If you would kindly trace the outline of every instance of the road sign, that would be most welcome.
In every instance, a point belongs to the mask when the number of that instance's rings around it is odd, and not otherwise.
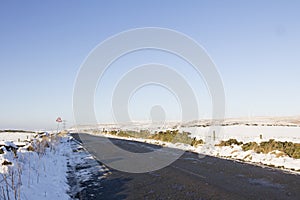
[[[61,123],[62,121],[61,117],[58,117],[56,120],[56,122]]]

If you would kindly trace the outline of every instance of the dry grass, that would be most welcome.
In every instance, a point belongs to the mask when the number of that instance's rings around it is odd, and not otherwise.
[[[204,141],[200,139],[201,140],[198,140],[195,138],[194,137],[191,143],[191,146],[197,147],[198,146],[204,144]]]
[[[239,145],[243,144],[243,142],[239,142],[235,139],[230,139],[226,141],[222,141],[218,144],[215,146],[226,146]]]
[[[275,156],[278,158],[284,156],[285,156],[287,155],[283,152],[279,151],[274,151],[270,153],[277,155]]]
[[[137,138],[150,139],[157,140],[165,142],[177,143],[181,143],[188,144],[192,146],[196,147],[199,145],[204,144],[204,140],[198,140],[194,138],[189,137],[189,133],[187,132],[179,132],[178,130],[174,130],[160,131],[152,135],[149,131],[145,130],[140,130],[139,132],[135,131],[125,131],[119,130],[121,131],[117,131],[113,130],[115,131],[107,131],[102,133],[105,133],[121,137],[130,138]]]
[[[230,139],[226,141],[221,141],[220,144],[215,145],[218,146],[230,146],[234,144],[237,145],[241,145],[243,151],[253,150],[254,152],[258,153],[262,153],[266,154],[271,153],[276,151],[280,151],[280,153],[275,153],[277,157],[283,156],[286,155],[292,158],[299,159],[300,159],[300,143],[286,142],[288,141],[283,142],[279,141],[275,141],[274,139],[270,139],[269,141],[265,141],[260,143],[253,142],[249,142],[244,144],[243,142],[239,142],[235,139]]]
[[[234,150],[230,153],[233,154],[238,152],[238,150]]]
[[[161,131],[149,137],[151,139],[158,140],[166,142],[177,143],[181,143],[188,144],[195,147],[204,143],[203,140],[198,140],[195,138],[193,138],[189,137],[189,133],[185,132],[182,132],[182,133],[177,130],[168,130],[164,132],[162,131]]]
[[[12,165],[12,162],[5,160],[2,162],[2,165]]]
[[[34,151],[36,149],[31,145],[27,147],[27,151]]]
[[[255,143],[257,142],[252,142],[244,144],[243,144],[242,148],[244,151],[251,150],[255,151],[257,153],[264,153],[266,154],[275,151],[275,150],[280,151],[292,158],[299,159],[300,159],[300,144],[298,143],[287,142],[275,141],[274,139],[270,139],[270,140],[265,142],[261,142],[260,144]]]
[[[117,136],[122,137],[124,137],[129,138],[133,136],[128,133],[129,132],[124,131],[109,131],[108,134]]]
[[[62,137],[66,136],[69,132],[65,130],[61,131],[57,134],[58,137]]]
[[[246,155],[243,159],[246,160],[247,159],[252,160],[252,158],[251,154]]]

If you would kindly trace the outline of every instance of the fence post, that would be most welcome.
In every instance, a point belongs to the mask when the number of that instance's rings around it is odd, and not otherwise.
[[[214,142],[216,138],[215,131],[213,131],[213,140]]]

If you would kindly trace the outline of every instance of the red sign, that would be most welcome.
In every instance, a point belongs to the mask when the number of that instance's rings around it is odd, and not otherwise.
[[[61,123],[62,121],[61,117],[58,117],[56,120],[56,122]]]

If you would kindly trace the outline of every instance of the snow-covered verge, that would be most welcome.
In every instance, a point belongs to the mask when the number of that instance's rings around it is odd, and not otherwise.
[[[287,141],[295,143],[300,143],[300,127],[290,126],[261,126],[257,125],[253,126],[245,125],[236,125],[222,126],[220,132],[215,133],[215,138],[213,135],[214,129],[211,127],[175,127],[180,131],[190,132],[190,137],[204,140],[205,144],[196,147],[186,144],[175,144],[152,139],[131,137],[132,138],[124,137],[126,138],[115,135],[104,134],[103,130],[109,133],[110,130],[123,130],[127,131],[129,130],[140,131],[136,126],[132,127],[123,125],[121,129],[113,125],[105,126],[89,129],[85,127],[84,131],[91,134],[99,134],[106,137],[119,138],[143,142],[165,146],[173,148],[179,148],[188,151],[199,153],[199,155],[207,155],[229,159],[233,159],[245,162],[262,165],[267,165],[272,167],[276,167],[287,170],[292,170],[296,173],[300,173],[300,159],[294,159],[279,151],[273,151],[267,154],[261,153],[257,153],[252,150],[244,151],[240,145],[224,146],[216,146],[222,141],[230,139],[236,139],[241,142],[246,143],[251,142],[255,142],[259,143],[273,139],[276,141]],[[155,128],[148,129],[149,132],[153,133],[163,130],[174,130],[173,123],[171,127]],[[141,130],[145,130],[145,125],[140,129]]]
[[[85,193],[85,190],[91,187],[98,189],[100,186],[98,181],[93,181],[92,178],[97,178],[97,180],[105,178],[111,172],[104,165],[100,165],[94,157],[88,152],[84,148],[81,144],[77,142],[74,138],[70,137],[69,143],[71,151],[68,154],[67,163],[68,169],[67,176],[68,182],[70,186],[68,193],[72,199],[81,199],[82,193]],[[89,194],[84,194],[85,197],[91,197],[92,199],[93,193]]]
[[[68,199],[70,198],[67,192],[69,188],[66,177],[67,167],[67,156],[70,152],[68,138],[59,138],[48,139],[43,138],[36,139],[31,142],[24,142],[25,146],[17,148],[15,143],[11,142],[3,142],[6,144],[1,147],[0,162],[0,199],[7,200],[28,199],[32,200],[49,199]],[[13,138],[13,133],[9,133],[10,139],[19,138],[20,134],[17,133]]]
[[[295,159],[283,154],[279,151],[274,151],[266,154],[262,153],[257,153],[252,150],[247,151],[243,151],[241,147],[241,146],[236,145],[228,146],[220,146],[206,145],[202,145],[204,146],[199,146],[195,151],[195,152],[207,155],[225,158],[227,159],[231,159],[262,165],[266,165],[270,167],[275,167],[286,170],[291,170],[296,173],[300,173],[300,159]]]
[[[252,163],[261,164],[300,172],[300,159],[295,159],[288,156],[281,152],[277,151],[273,151],[266,154],[262,153],[257,153],[252,150],[244,151],[240,145],[222,146],[215,146],[215,144],[219,144],[221,141],[225,141],[231,139],[235,139],[240,142],[244,143],[255,142],[258,144],[274,139],[276,141],[298,143],[300,143],[300,127],[282,126],[256,126],[237,125],[233,126],[224,126],[218,134],[217,132],[215,140],[211,143],[200,146],[196,149],[196,152],[205,154],[213,156],[223,157],[224,158],[235,159]],[[191,137],[195,137],[199,139],[209,139],[211,142],[211,133],[209,133],[209,127],[186,127],[181,129],[181,131],[186,131],[191,133]]]
[[[110,172],[104,165],[100,165],[96,159],[79,143],[71,136],[64,134],[58,136],[54,133],[41,132],[38,134],[33,133],[15,132],[0,132],[0,200],[47,200],[60,199],[58,200],[81,199],[82,192],[96,188],[92,180],[96,177],[98,180],[106,177]],[[84,194],[85,198],[94,194]]]

